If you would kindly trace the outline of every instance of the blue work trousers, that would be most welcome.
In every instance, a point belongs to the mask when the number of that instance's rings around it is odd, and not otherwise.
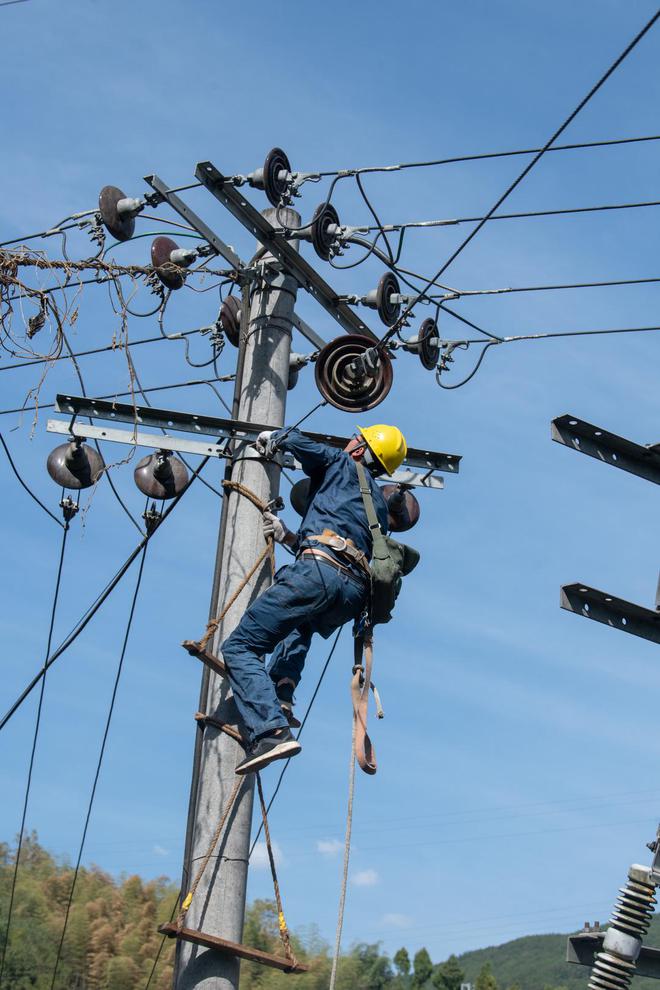
[[[274,584],[247,609],[239,624],[223,643],[221,649],[235,700],[250,742],[256,738],[288,724],[276,695],[274,681],[290,677],[297,686],[301,676],[312,635],[317,632],[326,637],[344,623],[359,616],[366,602],[366,581],[359,576],[353,578],[316,558],[305,556],[278,571]],[[275,651],[268,673],[264,656]]]

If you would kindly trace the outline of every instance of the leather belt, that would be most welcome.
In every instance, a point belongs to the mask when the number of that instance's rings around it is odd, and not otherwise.
[[[365,583],[361,575],[354,572],[349,568],[341,564],[328,554],[321,550],[311,548],[307,548],[302,550],[297,559],[307,556],[317,558],[320,562],[333,567],[340,573],[344,574],[362,588]]]

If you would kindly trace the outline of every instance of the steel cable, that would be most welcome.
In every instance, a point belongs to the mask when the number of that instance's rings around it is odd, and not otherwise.
[[[35,758],[42,713],[46,682],[46,670],[44,666],[44,673],[42,678],[37,707],[23,806],[20,827],[11,885],[0,967],[0,989],[2,984],[12,918],[17,878],[22,847]],[[56,578],[54,594],[52,603],[46,650],[46,658],[50,652],[59,596],[69,525],[67,520],[63,527],[62,540]]]
[[[24,481],[15,465],[8,447],[1,433],[0,434],[0,440],[9,462],[11,468],[13,472],[20,484],[27,493],[43,510],[43,511],[61,527],[65,525],[49,510],[31,490]]]
[[[487,213],[445,261],[433,278],[427,282],[423,290],[419,292],[417,299],[407,305],[404,311],[398,318],[396,322],[381,339],[381,344],[390,339],[404,323],[406,318],[419,300],[433,283],[438,279],[482,229],[501,205],[525,178],[555,141],[589,102],[647,33],[660,17],[660,9],[655,13],[599,79],[529,163],[498,199]]]
[[[163,514],[158,526],[142,539],[103,590],[89,607],[54,653],[48,657],[40,671],[33,678],[8,710],[0,721],[0,731],[4,728],[34,688],[45,676],[47,671],[60,656],[64,654],[82,632],[129,569],[145,545],[168,517],[203,469],[211,457],[206,456],[202,460],[184,488],[175,498]]]
[[[122,646],[112,691],[96,768],[87,809],[72,882],[67,901],[63,926],[57,950],[55,963],[50,988],[54,990],[55,984],[69,919],[89,824],[113,714],[127,647],[142,579],[148,544],[144,543],[134,592],[130,608]]]

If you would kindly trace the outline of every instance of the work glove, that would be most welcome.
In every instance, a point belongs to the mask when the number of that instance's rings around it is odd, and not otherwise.
[[[266,457],[271,457],[275,451],[275,445],[272,438],[276,431],[262,431],[258,436],[255,442],[255,448],[260,455]]]
[[[266,510],[263,514],[263,531],[264,537],[267,541],[272,537],[277,543],[281,544],[285,543],[290,531],[286,525],[274,514]]]

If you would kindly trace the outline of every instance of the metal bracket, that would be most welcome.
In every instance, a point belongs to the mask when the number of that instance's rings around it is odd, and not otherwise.
[[[220,436],[228,439],[237,438],[252,442],[260,432],[274,429],[267,424],[257,424],[223,418],[116,402],[108,400],[57,394],[54,411],[76,416],[131,423],[135,426],[144,426],[168,429],[200,435]],[[451,454],[409,447],[402,468],[413,467],[452,473],[458,473],[461,455]],[[301,431],[309,438],[336,448],[342,448],[349,442],[349,438],[329,434]],[[153,436],[153,446],[161,446],[159,437]]]
[[[50,419],[47,424],[48,432],[91,438],[154,448],[221,457],[229,456],[225,444],[138,432],[138,427],[148,427],[204,436],[219,437],[225,441],[231,439],[252,443],[263,430],[273,429],[270,426],[177,411],[138,406],[106,400],[57,394],[54,411],[64,413],[72,419],[64,420]],[[379,478],[383,482],[438,490],[444,488],[444,480],[432,472],[458,473],[462,456],[408,447],[407,455],[402,467],[391,476]],[[132,424],[132,431],[74,423],[76,416]],[[349,438],[304,431],[306,437],[342,450]],[[299,467],[291,455],[287,453],[281,456],[284,466]]]
[[[660,612],[635,604],[581,584],[580,583],[561,586],[560,604],[562,608],[620,630],[656,643],[660,643]]]
[[[581,420],[574,416],[567,414],[553,420],[551,426],[551,435],[553,440],[575,450],[652,482],[660,485],[660,445],[641,445]]]
[[[292,320],[293,324],[316,348],[320,350],[326,345],[326,341],[322,338],[301,318],[294,312]]]
[[[231,247],[224,242],[211,228],[174,193],[170,191],[168,186],[156,174],[144,176],[144,179],[171,207],[177,213],[207,241],[219,255],[223,257],[230,265],[240,272],[245,268],[245,264],[236,254]]]
[[[76,423],[72,425],[61,420],[49,419],[46,426],[47,432],[76,437],[121,443],[127,445],[206,456],[223,457],[231,456],[224,443],[221,445],[205,442],[182,439],[175,437],[144,433]]]
[[[209,192],[225,206],[267,249],[276,259],[282,263],[304,289],[312,295],[341,326],[347,333],[365,335],[376,341],[377,337],[358,316],[344,303],[340,301],[340,297],[316,271],[248,200],[228,182],[225,176],[210,162],[201,162],[196,167],[195,176]]]
[[[566,960],[571,963],[592,967],[595,961],[595,954],[602,950],[605,932],[585,932],[568,938]],[[642,945],[640,952],[635,964],[635,976],[646,977],[653,979],[660,979],[660,949]]]

